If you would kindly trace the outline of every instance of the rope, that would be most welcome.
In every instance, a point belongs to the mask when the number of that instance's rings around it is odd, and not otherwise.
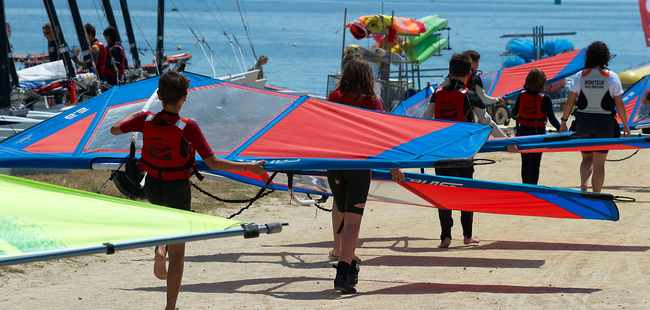
[[[316,208],[326,212],[332,212],[332,211],[331,207],[330,209],[323,207],[317,202],[313,204]],[[308,193],[306,193],[306,194],[309,199],[313,199],[315,202],[316,200],[312,198],[310,194]]]
[[[243,200],[235,200],[223,199],[211,194],[192,183],[192,186],[198,189],[202,193],[210,197],[219,201],[226,202],[231,202],[235,203],[239,202],[243,203],[247,203],[247,205],[241,208],[236,212],[226,218],[231,219],[241,214],[252,206],[254,202],[267,195],[275,191],[271,189],[267,192],[269,186],[277,174],[277,172],[273,172],[273,173],[266,182],[260,189],[254,197],[249,199]]]
[[[95,12],[97,16],[97,18],[101,26],[101,28],[106,28],[104,23],[103,21],[103,17],[101,17],[105,14],[100,13],[100,10],[97,3],[97,0],[93,0],[93,4],[95,9]]]
[[[118,171],[125,165],[129,158],[129,156],[128,156],[124,158],[124,159],[120,164],[117,169],[113,170],[110,175],[104,182],[97,190],[96,192],[100,194],[101,194],[108,183],[108,182],[112,181]]]
[[[633,157],[639,153],[639,150],[637,150],[630,155],[620,159],[608,159],[605,161],[610,162],[619,162],[624,161]]]
[[[240,0],[235,0],[236,5],[238,9],[241,21],[243,27],[249,44],[254,58],[254,61],[257,61],[257,55],[253,44],[251,39],[250,34],[249,28],[244,16],[240,2]]]
[[[255,198],[241,199],[232,199],[222,198],[211,193],[200,187],[195,183],[194,182],[190,182],[193,188],[197,189],[198,191],[207,196],[215,200],[226,203],[248,203],[255,200]],[[272,190],[271,191],[267,191],[259,198],[261,198],[273,192]]]

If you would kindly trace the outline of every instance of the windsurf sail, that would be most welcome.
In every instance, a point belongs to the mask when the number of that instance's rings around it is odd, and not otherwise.
[[[106,253],[110,254],[114,251],[163,244],[241,235],[254,235],[260,232],[281,232],[282,224],[261,225],[249,224],[242,226],[242,222],[202,214],[162,207],[146,203],[86,192],[10,176],[0,175],[0,188],[3,194],[3,201],[0,205],[0,265],[16,264],[49,259],[98,253]]]
[[[641,21],[642,26],[645,36],[646,46],[650,47],[650,2],[646,0],[639,0],[639,5]]]
[[[409,206],[430,207],[486,213],[508,215],[577,219],[606,220],[615,221],[619,219],[619,213],[611,195],[603,194],[583,193],[575,190],[554,188],[510,183],[496,182],[414,173],[405,173],[405,182],[397,183],[392,181],[390,173],[384,170],[373,170],[372,181],[368,198],[371,201]],[[327,180],[324,176],[295,176],[295,185],[313,191],[329,192]]]
[[[650,91],[650,75],[643,78],[628,88],[622,96],[622,99],[625,104],[625,110],[627,117],[629,129],[638,129],[650,127],[650,103],[646,100]],[[617,116],[618,122],[621,123],[621,119]]]
[[[423,118],[426,110],[428,106],[432,95],[435,90],[436,86],[429,86],[405,100],[396,105],[390,113],[397,115],[413,117],[418,118]]]
[[[594,151],[603,150],[630,150],[650,148],[650,136],[642,135],[613,138],[582,138],[574,136],[572,132],[565,133],[538,135],[508,138],[499,138],[490,140],[481,148],[480,152],[491,152],[506,151],[508,145],[516,145],[520,153],[561,152]]]
[[[267,170],[360,169],[433,166],[439,161],[470,158],[478,151],[489,135],[489,127],[477,124],[422,120],[375,112],[329,102],[314,97],[289,95],[221,81],[193,74],[186,73],[192,84],[188,100],[182,113],[200,123],[209,143],[219,156],[234,160],[265,160]],[[134,112],[142,110],[148,100],[152,101],[151,110],[160,111],[160,103],[152,95],[156,90],[158,79],[154,78],[114,88],[105,93],[37,125],[0,143],[0,167],[67,168],[90,169],[95,162],[121,162],[128,152],[130,136],[114,137],[108,130],[115,122]]]
[[[283,94],[216,80],[195,74],[185,73],[191,82],[191,90],[182,114],[196,119],[201,126],[210,144],[219,156],[235,160],[265,160],[267,169],[295,174],[292,184],[284,173],[279,175],[268,186],[273,189],[288,190],[291,184],[293,191],[326,196],[330,194],[326,179],[322,175],[325,170],[348,169],[372,169],[396,167],[424,167],[455,159],[466,159],[474,155],[485,142],[490,131],[489,127],[477,124],[445,122],[404,117],[369,111],[327,102],[316,98]],[[41,123],[0,143],[0,167],[91,169],[117,168],[127,155],[130,136],[111,136],[108,128],[117,121],[147,106],[156,111],[155,97],[150,97],[156,90],[158,79],[154,78],[114,88],[68,111]],[[441,186],[426,175],[411,175],[404,185],[380,179],[374,180],[386,186],[373,189],[370,195],[384,202],[447,208],[478,208],[469,204],[455,205],[452,200],[440,200],[435,204],[420,196],[432,191],[431,196],[444,195],[455,197],[465,191],[472,193],[481,186],[492,186],[495,194],[502,185],[523,204],[530,196],[524,195],[532,189],[496,182],[474,183],[467,181],[462,188]],[[265,186],[269,178],[233,171],[210,171],[202,164],[198,167],[208,174],[214,174],[252,185]],[[481,208],[476,211],[518,215],[525,211],[496,207],[504,202],[498,195],[487,195],[482,202],[492,208]],[[539,209],[536,216],[558,216],[557,212],[545,212],[547,197],[533,202]],[[593,199],[572,193],[572,202],[590,204]],[[609,208],[616,208],[610,197],[597,200]],[[552,205],[562,208],[569,202],[558,198]],[[565,195],[564,191],[547,189],[547,193]],[[388,192],[381,192],[386,188],[393,188]],[[378,179],[383,173],[376,172]]]
[[[498,97],[507,97],[517,93],[522,90],[526,77],[530,70],[537,68],[543,70],[547,77],[547,83],[552,83],[576,73],[584,68],[586,49],[576,50],[521,65],[503,69],[480,76],[483,80],[488,95]]]

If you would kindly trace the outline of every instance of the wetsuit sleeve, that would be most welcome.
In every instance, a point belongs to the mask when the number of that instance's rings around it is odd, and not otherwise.
[[[133,114],[122,120],[119,126],[121,132],[142,132],[143,130],[145,120],[148,114],[147,112],[141,112],[137,112]]]
[[[487,125],[489,125],[492,129],[491,135],[494,137],[508,137],[498,126],[491,118],[491,117],[487,112],[484,104],[480,101],[476,95],[472,96],[473,92],[470,91],[466,97],[466,100],[468,100],[474,114],[476,122]]]
[[[486,107],[484,103],[481,99],[480,96],[478,96],[476,92],[472,91],[468,91],[466,98],[466,100],[469,100],[469,105],[475,108],[485,109]]]
[[[482,80],[479,76],[475,75],[473,79],[474,79],[474,87],[473,91],[474,91],[481,101],[482,103],[487,104],[495,104],[499,102],[498,98],[496,97],[489,96],[486,92],[483,85]]]
[[[196,122],[192,120],[190,120],[184,130],[184,136],[192,145],[203,159],[205,159],[214,156],[214,152],[208,143],[200,128]]]
[[[551,99],[548,95],[544,95],[542,104],[543,108],[545,111],[548,119],[551,125],[558,131],[560,130],[560,124],[554,113],[553,108],[552,100]]]
[[[423,115],[423,118],[428,119],[433,119],[434,117],[435,97],[436,99],[435,93],[434,91],[429,101],[429,103]]]
[[[511,114],[513,119],[516,119],[518,116],[518,112],[520,104],[520,96],[517,96],[515,103],[512,110],[512,114]]]

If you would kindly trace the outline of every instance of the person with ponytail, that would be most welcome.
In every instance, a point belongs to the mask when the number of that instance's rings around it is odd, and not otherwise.
[[[360,228],[361,220],[363,215],[371,181],[371,170],[331,170],[327,172],[328,183],[334,198],[334,204],[332,210],[332,223],[335,245],[330,255],[338,259],[334,284],[334,288],[343,294],[356,293],[356,285],[358,281],[359,265],[360,261],[355,254]],[[383,111],[383,105],[381,100],[374,92],[374,81],[369,64],[358,57],[349,57],[345,62],[343,72],[338,86],[328,97],[329,101],[376,111]],[[394,181],[399,182],[403,181],[404,175],[397,169],[392,169],[391,174]]]
[[[620,136],[620,128],[615,116],[618,114],[623,125],[623,135],[629,135],[630,130],[627,123],[627,117],[622,99],[623,90],[620,79],[616,73],[607,69],[608,63],[611,57],[608,47],[604,42],[596,41],[588,46],[586,53],[585,69],[577,73],[573,78],[573,84],[568,97],[561,120],[561,131],[567,131],[567,123],[575,105],[575,135],[584,138],[610,138]],[[591,176],[593,192],[601,192],[605,177],[605,164],[607,157],[607,150],[596,150],[594,151],[582,152],[582,161],[580,167],[580,187],[582,191],[587,191],[587,182]]]

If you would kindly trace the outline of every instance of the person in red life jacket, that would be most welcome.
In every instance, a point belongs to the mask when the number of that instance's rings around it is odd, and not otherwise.
[[[127,60],[125,51],[120,42],[116,41],[117,35],[117,30],[113,27],[109,26],[104,30],[103,34],[106,40],[108,47],[108,55],[105,67],[105,78],[107,83],[111,85],[116,85],[123,82],[125,79],[125,73],[127,66]]]
[[[143,139],[142,156],[138,167],[147,173],[144,190],[148,200],[154,204],[190,211],[191,203],[191,191],[189,179],[196,170],[194,165],[195,153],[198,152],[204,162],[209,168],[217,170],[234,170],[247,171],[260,175],[265,175],[262,162],[238,163],[217,158],[202,133],[196,121],[178,116],[187,97],[189,83],[187,79],[177,72],[166,72],[159,80],[158,98],[161,100],[163,109],[159,113],[138,112],[113,125],[110,131],[115,135],[131,132],[142,132]],[[167,309],[174,309],[180,288],[183,272],[185,246],[183,242],[155,248],[154,274],[159,278],[167,280]],[[169,254],[169,272],[165,267],[165,256]]]
[[[359,265],[359,260],[355,255],[362,217],[369,190],[371,179],[371,170],[329,170],[327,174],[329,186],[334,197],[334,204],[332,210],[332,220],[335,244],[334,250],[329,254],[338,258],[334,288],[344,294],[356,293],[356,285],[358,281]],[[383,107],[382,101],[375,93],[373,87],[374,83],[369,63],[355,57],[346,61],[339,85],[328,97],[329,101],[371,110],[382,111]],[[403,181],[404,175],[397,169],[392,169],[391,173],[394,181],[399,182]]]
[[[490,125],[493,130],[492,135],[502,137],[507,135],[486,115],[485,106],[476,93],[465,86],[465,82],[469,79],[471,72],[471,60],[469,56],[462,54],[454,54],[449,63],[449,77],[436,90],[432,96],[428,107],[424,114],[424,118],[431,118],[461,122],[477,122]],[[448,248],[451,243],[451,229],[453,225],[452,212],[447,209],[438,209],[438,213],[441,227],[440,248]],[[463,229],[464,243],[468,245],[480,243],[477,239],[472,238],[473,212],[461,211],[461,222]],[[435,169],[437,175],[472,178],[475,169],[471,167],[441,168]]]
[[[607,69],[611,54],[606,44],[597,40],[588,46],[586,53],[585,69],[577,73],[573,78],[573,85],[570,91],[561,121],[561,130],[566,132],[568,119],[575,105],[576,107],[574,124],[576,136],[587,138],[610,138],[620,136],[620,127],[615,116],[617,112],[623,125],[624,135],[629,135],[630,131],[628,125],[625,107],[621,97],[623,93],[621,82],[617,74]],[[605,164],[607,157],[607,150],[599,150],[597,151],[582,152],[582,161],[580,167],[580,187],[582,191],[587,191],[587,183],[590,177],[592,182],[592,191],[601,192],[605,177]]]
[[[544,72],[538,69],[533,69],[528,74],[525,81],[524,90],[517,98],[512,112],[513,116],[516,120],[516,136],[521,136],[545,134],[547,120],[558,132],[561,126],[554,113],[551,98],[543,92],[546,81],[546,77]],[[530,184],[538,184],[542,153],[521,153],[522,160],[521,175],[523,183]]]
[[[108,74],[106,65],[108,58],[108,48],[100,41],[96,37],[96,32],[95,28],[92,24],[86,23],[84,27],[86,37],[91,47],[91,51],[93,60],[97,71],[98,78],[103,82],[108,82]]]

